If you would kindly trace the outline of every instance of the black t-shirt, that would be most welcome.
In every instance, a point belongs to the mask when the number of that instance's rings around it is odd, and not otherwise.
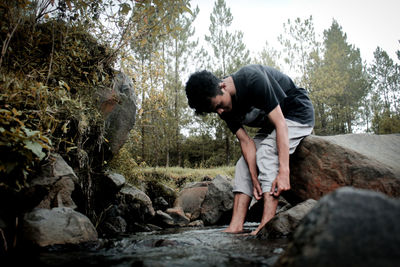
[[[234,133],[243,125],[260,128],[265,132],[270,132],[274,129],[267,116],[279,103],[285,118],[314,127],[314,110],[306,90],[302,88],[298,88],[288,76],[270,67],[259,65],[249,65],[242,68],[232,75],[236,90],[236,94],[232,98],[232,111],[222,113],[220,117],[225,120],[230,130]]]

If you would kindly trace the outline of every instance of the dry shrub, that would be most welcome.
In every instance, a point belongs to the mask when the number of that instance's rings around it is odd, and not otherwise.
[[[92,159],[91,154],[99,154],[104,143],[104,121],[93,97],[98,89],[110,87],[113,76],[112,66],[113,62],[112,52],[107,46],[98,44],[95,38],[82,26],[71,26],[61,21],[52,20],[39,24],[28,17],[22,17],[17,27],[13,27],[12,16],[5,13],[13,11],[0,8],[0,12],[5,19],[0,22],[0,34],[1,40],[9,39],[5,52],[1,54],[0,82],[0,186],[18,191],[29,183],[29,179],[34,173],[40,162],[46,158],[50,152],[60,153],[76,170],[86,173],[102,164],[101,157]]]

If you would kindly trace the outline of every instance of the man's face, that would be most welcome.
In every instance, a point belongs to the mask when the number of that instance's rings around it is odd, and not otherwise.
[[[225,112],[230,112],[232,109],[232,99],[230,94],[223,88],[221,90],[223,94],[222,95],[218,95],[212,98],[211,99],[211,104],[213,108],[213,111],[219,114],[220,115]]]

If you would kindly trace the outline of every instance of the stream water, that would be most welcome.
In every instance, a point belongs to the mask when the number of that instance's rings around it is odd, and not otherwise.
[[[260,240],[255,237],[241,234],[229,234],[221,232],[225,227],[202,227],[200,228],[185,228],[173,229],[151,232],[143,232],[111,240],[102,240],[98,244],[84,247],[76,248],[55,247],[35,254],[35,256],[24,256],[24,261],[28,260],[30,264],[38,264],[37,266],[150,266],[188,266],[192,267],[201,266],[271,266],[286,248],[288,239],[266,240]],[[251,230],[256,228],[257,224],[247,223],[244,229]]]

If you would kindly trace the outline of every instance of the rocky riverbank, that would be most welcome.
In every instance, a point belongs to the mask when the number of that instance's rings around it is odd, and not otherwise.
[[[325,247],[330,246],[346,247],[360,264],[365,259],[377,265],[383,263],[388,266],[398,259],[393,249],[400,243],[400,230],[395,222],[399,216],[399,204],[400,184],[396,172],[398,166],[392,166],[348,148],[326,138],[310,136],[303,141],[291,159],[291,171],[292,190],[280,199],[277,215],[260,233],[257,238],[267,240],[283,238],[293,242],[279,262],[282,266],[296,266],[297,257],[303,257],[305,261],[312,259],[312,265],[320,253],[335,257],[335,253],[344,253],[341,247],[338,251],[330,248],[328,253]],[[231,215],[233,202],[232,185],[232,178],[220,175],[200,182],[187,184],[178,192],[156,180],[144,182],[139,188],[127,183],[122,175],[106,171],[99,179],[93,193],[97,210],[103,210],[96,221],[89,220],[81,211],[82,196],[79,186],[79,178],[60,155],[52,155],[43,167],[43,171],[32,182],[31,190],[27,191],[18,204],[25,203],[30,204],[20,209],[25,211],[19,219],[15,239],[19,248],[80,244],[123,235],[183,227],[198,227],[228,224]],[[260,218],[262,208],[259,203],[254,203],[248,213],[248,221],[256,221]],[[6,215],[2,209],[1,226],[3,234],[8,228]],[[390,146],[398,147],[399,135],[382,136],[393,140]],[[1,241],[3,254],[8,247],[4,233]],[[377,244],[378,255],[370,252],[371,244]],[[364,239],[368,249],[358,245]],[[391,157],[395,159],[399,154],[394,153]],[[314,251],[311,258],[309,251]],[[358,138],[366,138],[362,134]],[[320,266],[326,266],[323,261]],[[397,152],[396,148],[391,150]]]

